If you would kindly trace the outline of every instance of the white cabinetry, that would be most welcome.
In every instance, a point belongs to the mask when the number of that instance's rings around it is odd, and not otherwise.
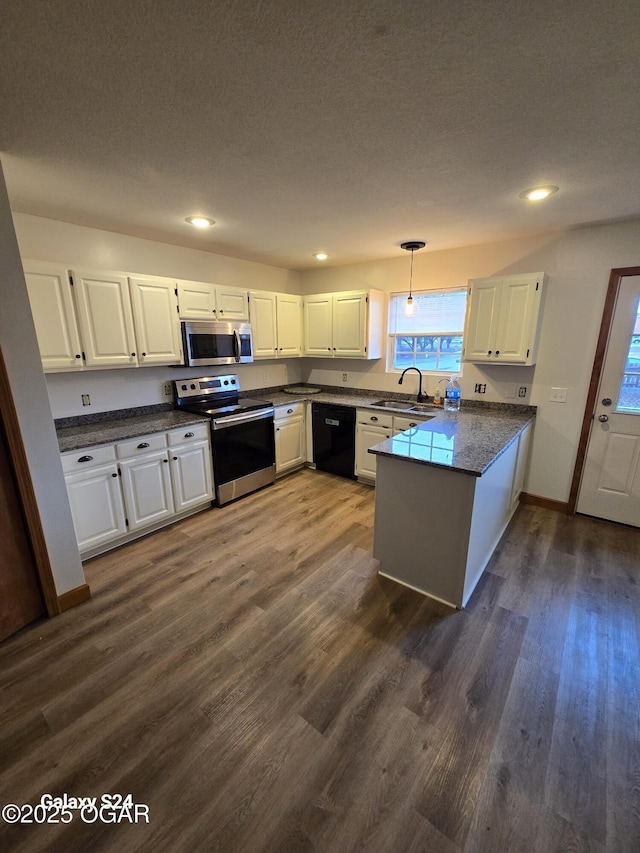
[[[210,319],[237,321],[248,321],[248,291],[244,289],[223,286],[205,282],[187,281],[177,281],[178,292],[179,312],[180,319]]]
[[[207,506],[213,500],[213,483],[209,434],[209,425],[206,423],[140,437],[112,445],[95,447],[62,453],[62,462],[79,548],[83,556],[92,556],[131,539],[141,531],[159,528],[176,518]]]
[[[85,362],[88,367],[117,366],[135,366],[139,364],[175,364],[181,361],[180,334],[175,285],[172,281],[153,277],[127,277],[116,274],[72,271],[71,275],[75,290],[78,315],[84,348]]]
[[[357,410],[356,417],[356,475],[367,481],[376,481],[376,472],[377,456],[368,452],[369,448],[395,435],[415,427],[428,418],[401,416],[378,412],[367,409]]]
[[[249,298],[254,350],[254,358],[296,357],[302,355],[302,300],[299,296],[261,291],[250,291]]]
[[[547,276],[543,273],[528,274],[486,279],[474,279],[470,281],[464,336],[463,361],[505,364],[531,365],[536,362],[543,303]]]
[[[62,463],[78,546],[81,552],[101,546],[126,534],[125,513],[115,457],[115,450],[113,446],[71,452],[63,455]]]
[[[383,320],[385,296],[380,291],[366,291],[342,292],[330,294],[316,294],[304,297],[304,355],[314,356],[375,359],[381,357],[383,346]]]
[[[274,408],[275,447],[276,455],[276,474],[280,475],[303,465],[306,459],[305,440],[305,404],[301,402]]]
[[[71,286],[66,268],[59,265],[30,261],[24,261],[24,272],[29,299],[44,370],[74,370],[83,368],[82,350],[74,306]]]

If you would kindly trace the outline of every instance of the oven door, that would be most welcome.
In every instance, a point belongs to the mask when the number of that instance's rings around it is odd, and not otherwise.
[[[275,481],[275,445],[273,408],[265,410],[212,419],[212,450],[214,478],[218,503],[223,504],[240,496]]]
[[[251,325],[244,323],[210,322],[182,322],[183,341],[186,366],[203,366],[215,364],[227,364],[253,362],[252,334]]]

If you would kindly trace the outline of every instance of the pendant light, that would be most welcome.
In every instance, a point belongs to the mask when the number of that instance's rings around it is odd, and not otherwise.
[[[415,315],[415,305],[412,294],[413,259],[414,251],[421,249],[427,244],[423,241],[409,241],[401,244],[401,248],[411,252],[410,281],[409,295],[404,306],[404,315],[408,317]]]

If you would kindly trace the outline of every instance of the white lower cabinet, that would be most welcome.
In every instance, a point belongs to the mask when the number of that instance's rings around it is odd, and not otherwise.
[[[126,534],[125,514],[123,500],[115,461],[110,464],[95,466],[70,474],[65,477],[78,546],[81,552],[101,546]]]
[[[213,483],[208,423],[163,433],[156,433],[111,445],[63,453],[62,461],[79,550],[83,556],[91,556],[132,538],[131,534],[149,527],[160,527],[182,513],[204,507],[213,500]]]
[[[276,475],[282,474],[304,465],[306,457],[305,426],[305,404],[301,402],[286,406],[275,407],[274,419],[276,462]]]
[[[369,448],[395,435],[415,427],[426,419],[419,417],[410,417],[387,414],[364,409],[357,410],[356,421],[356,477],[369,481],[376,481],[376,455],[368,452]]]

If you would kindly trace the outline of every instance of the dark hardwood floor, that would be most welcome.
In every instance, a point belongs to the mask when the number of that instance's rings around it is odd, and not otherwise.
[[[640,531],[521,505],[467,608],[457,613],[378,576],[371,552],[374,492],[367,486],[304,470],[223,509],[206,512],[93,561],[86,566],[92,601],[50,621],[41,621],[0,645],[0,803],[36,803],[44,793],[85,797],[120,792],[149,807],[149,824],[83,823],[77,812],[69,825],[0,825],[1,851],[223,851],[227,853],[405,853],[602,851],[638,853],[640,842]]]

